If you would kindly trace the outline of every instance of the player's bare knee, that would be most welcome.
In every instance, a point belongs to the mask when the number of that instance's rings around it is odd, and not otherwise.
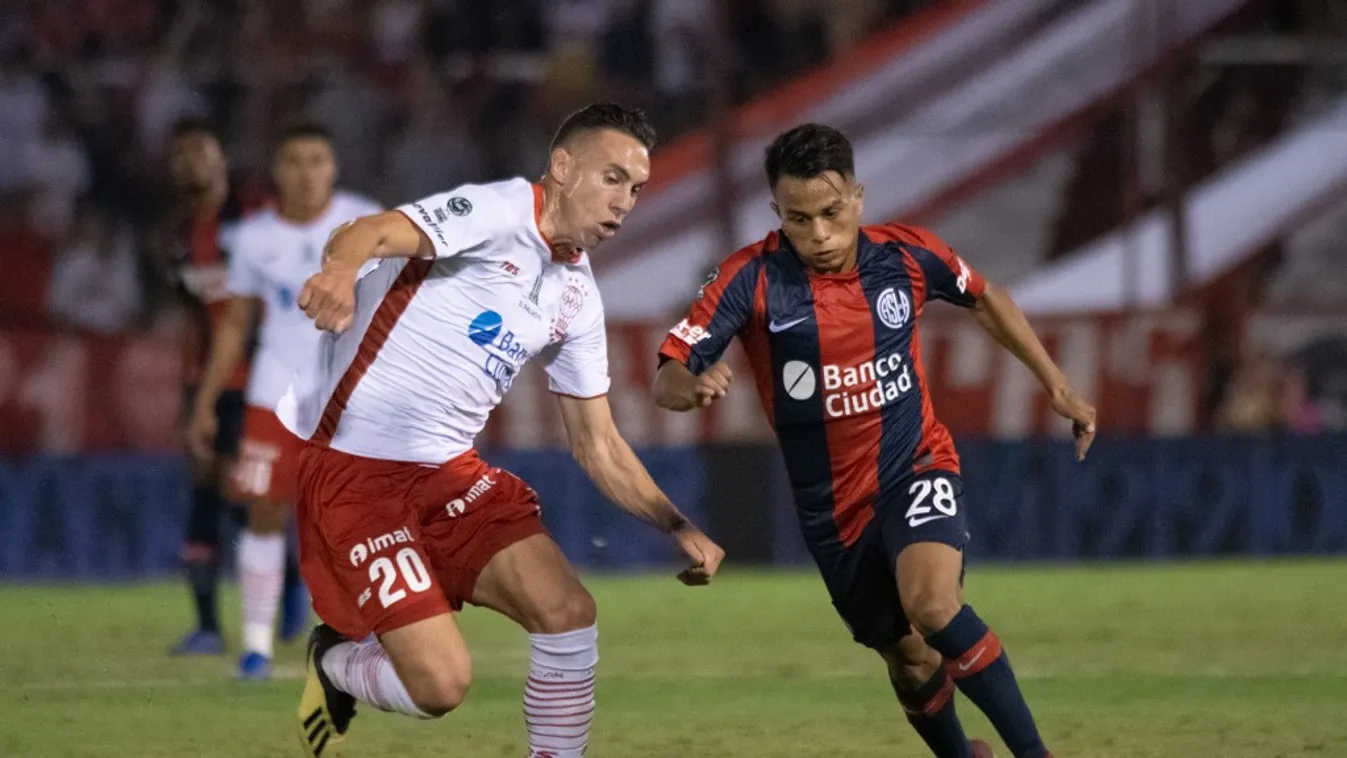
[[[414,703],[429,716],[436,718],[443,716],[459,707],[465,700],[471,684],[471,672],[464,667],[448,666],[429,675],[404,683]]]
[[[961,603],[957,593],[931,592],[916,593],[911,599],[903,599],[904,610],[913,628],[923,639],[945,628],[959,612]]]
[[[589,592],[577,584],[574,589],[556,595],[538,609],[530,632],[546,634],[558,634],[588,627],[596,624],[597,610],[596,603]]]

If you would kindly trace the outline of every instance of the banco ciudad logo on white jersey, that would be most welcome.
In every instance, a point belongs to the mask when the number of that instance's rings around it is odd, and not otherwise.
[[[478,314],[469,325],[467,332],[470,339],[485,351],[485,355],[481,370],[499,383],[502,392],[507,391],[518,371],[533,355],[522,345],[513,331],[505,328],[500,314],[496,311],[486,310]]]

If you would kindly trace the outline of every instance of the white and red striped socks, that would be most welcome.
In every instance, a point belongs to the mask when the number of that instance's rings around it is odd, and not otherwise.
[[[285,533],[260,534],[245,530],[240,537],[237,555],[243,622],[243,644],[246,651],[259,653],[270,659],[273,654],[274,627],[284,583]]]
[[[596,666],[598,661],[596,626],[559,634],[530,634],[532,651],[530,672],[526,685],[523,704],[530,742],[530,758],[578,758],[584,755],[595,707],[594,692]]]
[[[321,663],[324,672],[336,688],[383,711],[400,713],[420,719],[434,718],[418,707],[401,681],[385,649],[377,642],[360,643],[344,642],[334,646],[324,653]]]

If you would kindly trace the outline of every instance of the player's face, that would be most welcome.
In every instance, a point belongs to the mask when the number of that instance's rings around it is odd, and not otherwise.
[[[863,186],[833,170],[811,178],[782,176],[772,189],[774,209],[782,221],[782,230],[805,263],[811,268],[822,273],[833,273],[848,270],[855,264],[860,220],[863,209]]]
[[[591,249],[614,235],[634,206],[640,193],[650,176],[650,163],[648,150],[640,141],[624,133],[606,129],[593,132],[576,141],[570,150],[571,160],[562,190],[562,209],[575,245],[583,249]]]
[[[337,166],[333,148],[329,141],[320,137],[297,137],[286,141],[278,150],[273,166],[273,178],[277,186],[280,204],[297,212],[312,212],[324,208],[331,198],[337,175]]]
[[[223,180],[227,171],[225,156],[217,139],[208,133],[200,132],[190,132],[176,138],[170,146],[170,169],[174,183],[181,189],[189,191],[202,191]]]

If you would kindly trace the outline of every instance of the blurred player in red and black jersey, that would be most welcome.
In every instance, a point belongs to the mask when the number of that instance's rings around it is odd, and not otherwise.
[[[887,663],[891,682],[913,726],[939,758],[983,758],[992,754],[986,743],[966,739],[951,696],[956,685],[984,712],[1017,758],[1049,756],[997,637],[961,598],[967,526],[963,481],[951,434],[936,418],[923,369],[917,321],[927,301],[942,300],[970,310],[984,329],[1032,370],[1049,394],[1054,411],[1073,422],[1078,459],[1083,457],[1094,436],[1095,410],[1070,387],[1007,292],[986,281],[931,231],[901,224],[861,226],[863,187],[856,182],[852,147],[841,132],[810,123],[781,134],[767,150],[766,169],[781,229],[726,259],[703,288],[687,317],[664,341],[655,392],[659,405],[678,412],[706,406],[727,392],[732,375],[720,357],[735,335],[744,346],[764,408],[782,447],[804,538],[837,609],[857,642],[875,649]]]
[[[190,416],[216,325],[225,316],[230,298],[226,286],[229,238],[239,220],[259,203],[245,202],[231,187],[226,156],[213,129],[203,121],[183,120],[173,127],[169,155],[171,175],[176,195],[171,246],[173,275],[190,315],[183,336],[183,403],[185,418]],[[209,455],[194,455],[192,503],[182,555],[196,605],[197,627],[172,649],[179,655],[213,655],[225,651],[218,623],[217,582],[223,521],[226,514],[226,482],[239,445],[245,410],[244,390],[249,376],[246,361],[235,370],[215,406],[219,426]],[[301,632],[307,614],[306,601],[296,566],[287,566],[282,636],[287,639]]]

